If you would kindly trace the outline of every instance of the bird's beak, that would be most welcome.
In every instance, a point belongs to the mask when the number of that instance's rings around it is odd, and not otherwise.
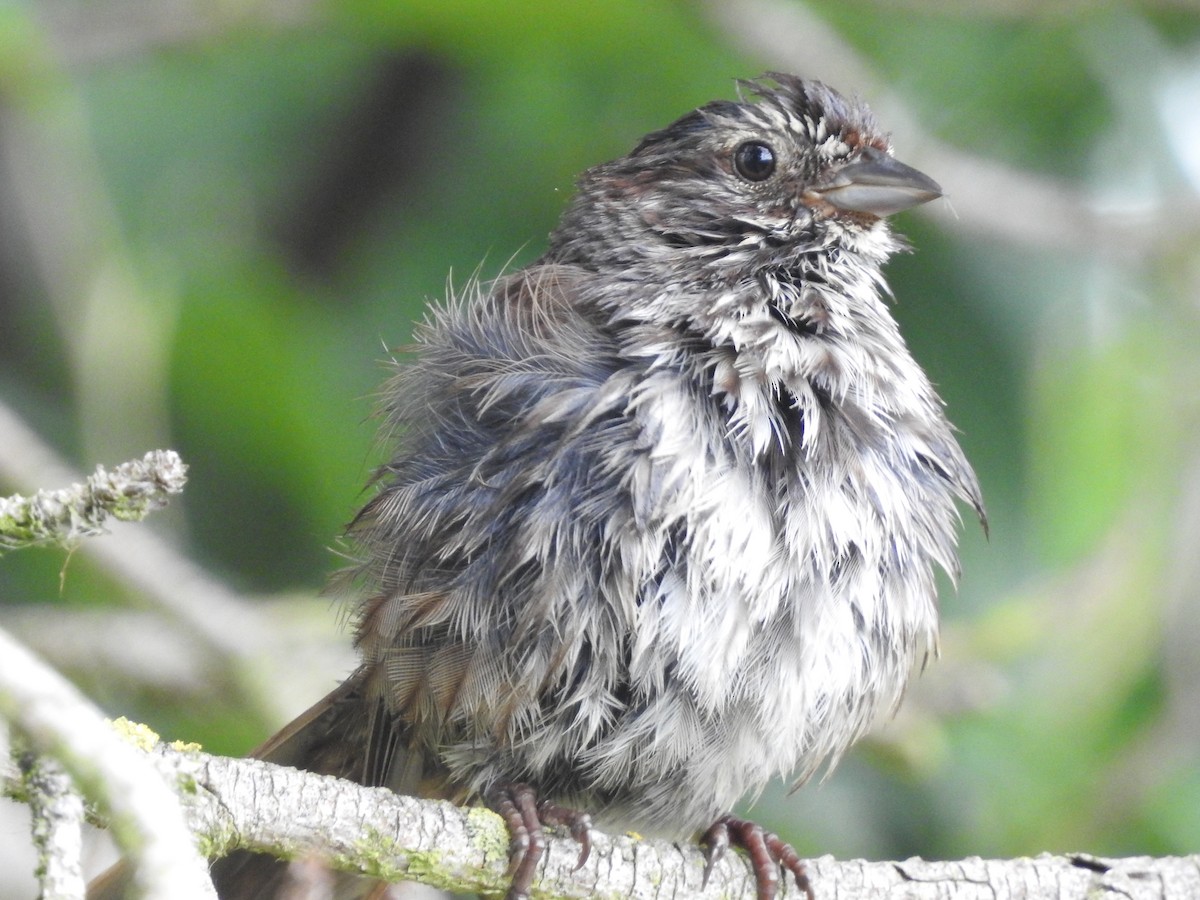
[[[858,159],[837,169],[829,180],[813,190],[834,207],[846,211],[867,213],[882,217],[919,205],[942,196],[942,191],[939,185],[921,172],[900,162],[889,155],[873,147],[865,147]]]

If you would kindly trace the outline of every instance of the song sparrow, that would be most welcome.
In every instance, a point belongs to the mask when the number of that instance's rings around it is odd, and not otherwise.
[[[775,895],[781,863],[803,880],[803,867],[788,846],[728,812],[777,773],[805,780],[823,763],[836,761],[875,719],[898,705],[911,669],[936,645],[935,569],[956,573],[957,496],[984,517],[979,487],[929,380],[908,351],[886,306],[882,264],[902,246],[883,217],[941,196],[934,181],[896,160],[868,108],[814,82],[778,74],[743,84],[744,100],[712,102],[643,139],[630,154],[587,171],[541,259],[488,285],[473,284],[433,312],[416,336],[417,354],[385,388],[384,413],[399,450],[377,475],[377,492],[350,528],[362,562],[353,573],[361,669],[295,727],[265,747],[266,755],[364,783],[495,804],[521,838],[547,818],[568,822],[586,842],[589,812],[600,825],[667,835],[703,832],[718,851],[730,840],[752,850],[762,899]],[[526,896],[537,855],[537,843],[518,861],[510,897]],[[232,885],[249,870],[244,858],[217,870],[219,884]]]

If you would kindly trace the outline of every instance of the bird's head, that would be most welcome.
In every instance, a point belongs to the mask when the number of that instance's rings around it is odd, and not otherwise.
[[[597,269],[618,269],[626,266],[705,263],[706,278],[724,269],[782,265],[799,254],[841,245],[882,259],[898,246],[882,221],[886,216],[942,196],[940,187],[927,176],[893,158],[887,137],[866,105],[846,98],[821,83],[780,73],[741,83],[742,100],[710,102],[644,138],[630,154],[587,171],[579,180],[579,190],[551,241],[553,257]]]

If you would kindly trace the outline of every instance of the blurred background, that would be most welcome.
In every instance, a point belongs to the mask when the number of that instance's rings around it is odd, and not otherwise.
[[[1190,2],[763,0],[525,0],[505,4],[468,0],[224,0],[0,1],[0,494],[63,486],[78,475],[168,446],[190,465],[189,489],[163,513],[77,548],[28,550],[0,557],[0,623],[56,665],[103,707],[219,753],[242,754],[336,683],[354,664],[336,604],[319,592],[340,561],[337,540],[380,456],[370,415],[384,364],[445,286],[537,257],[581,169],[630,150],[640,136],[766,69],[817,77],[866,99],[892,133],[898,156],[939,180],[949,199],[895,218],[916,249],[888,269],[906,339],[940,388],[985,487],[992,537],[965,520],[961,587],[944,591],[942,657],[922,675],[900,713],[826,781],[789,796],[783,783],[766,792],[752,814],[808,853],[887,858],[1013,855],[1078,850],[1110,855],[1196,852],[1200,833],[1200,7]],[[1,892],[33,897],[19,808],[0,808]]]

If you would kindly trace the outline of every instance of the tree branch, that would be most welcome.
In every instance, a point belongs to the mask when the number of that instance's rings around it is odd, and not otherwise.
[[[52,542],[70,546],[80,538],[104,533],[106,522],[110,517],[125,521],[138,521],[151,511],[165,505],[168,495],[181,493],[186,480],[186,467],[174,451],[159,450],[146,453],[142,459],[122,463],[110,472],[100,465],[84,483],[57,490],[39,490],[30,497],[15,495],[0,498],[0,547],[11,549]]]
[[[414,880],[464,894],[502,892],[507,883],[507,832],[500,818],[484,808],[460,808],[443,801],[422,800],[253,760],[223,758],[160,744],[150,751],[159,770],[174,788],[205,851],[217,855],[245,848],[293,859],[325,858],[333,868],[395,880]],[[809,861],[809,873],[818,898],[913,900],[964,898],[1059,900],[1113,895],[1142,900],[1180,900],[1200,896],[1200,857],[1103,859],[1085,855],[1043,856],[1031,859],[934,862],[914,859],[898,862],[837,861],[826,856]],[[694,845],[598,834],[589,861],[576,872],[578,845],[568,837],[551,837],[535,889],[541,896],[579,900],[587,898],[672,897],[706,898],[755,897],[754,881],[747,859],[733,852],[715,866],[708,886],[702,888],[703,852]],[[799,896],[790,885],[780,898]]]
[[[83,897],[86,886],[82,869],[82,830],[84,818],[84,806],[69,777],[58,763],[51,758],[26,755],[22,760],[23,777],[28,790],[34,844],[38,855],[37,874],[42,887],[40,900],[58,900]]]
[[[129,743],[120,739],[87,700],[73,686],[0,629],[0,719],[7,720],[32,751],[58,762],[84,796],[102,804],[120,846],[140,861],[135,882],[139,896],[151,898],[210,898],[213,892],[173,794]],[[44,795],[30,804],[36,809],[61,804],[62,785],[52,784],[45,790],[41,764],[24,765],[25,778],[0,771],[6,793],[27,801],[35,792]],[[58,884],[69,884],[75,860],[57,859],[52,866],[46,861],[39,867]],[[64,845],[77,844],[63,829],[60,821],[41,844],[44,853],[53,841],[56,851],[66,852]],[[69,896],[69,886],[56,896]]]

